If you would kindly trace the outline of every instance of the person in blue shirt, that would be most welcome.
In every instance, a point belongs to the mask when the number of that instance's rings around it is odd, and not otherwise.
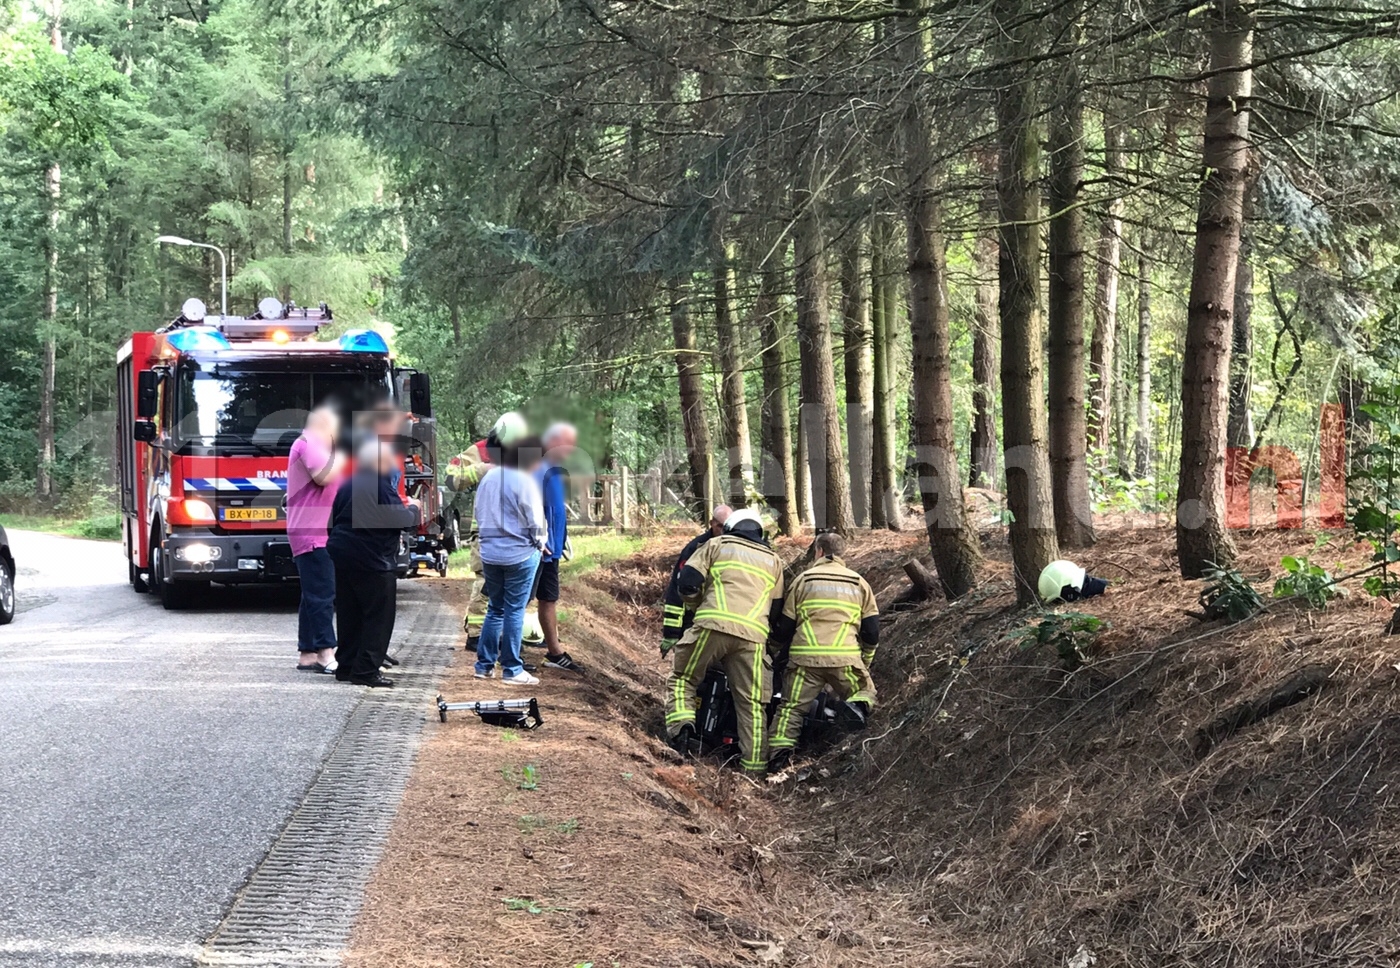
[[[550,426],[543,435],[544,459],[535,473],[543,498],[548,537],[536,577],[534,596],[538,603],[538,615],[547,651],[544,666],[581,673],[581,666],[559,644],[557,604],[560,596],[559,567],[567,541],[567,470],[562,466],[577,446],[577,430],[572,424],[557,422]]]

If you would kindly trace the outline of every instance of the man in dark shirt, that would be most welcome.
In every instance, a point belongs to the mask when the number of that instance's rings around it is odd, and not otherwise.
[[[393,476],[399,469],[397,455],[392,446],[374,437],[359,449],[354,476],[339,489],[333,503],[327,550],[336,568],[337,680],[375,687],[391,687],[394,681],[380,673],[395,623],[398,551],[402,530],[416,527],[421,517],[421,504],[411,497],[406,505],[398,495]]]
[[[731,513],[730,506],[721,504],[714,508],[707,530],[698,535],[687,544],[674,564],[664,601],[663,637],[660,650],[663,657],[675,646],[691,623],[691,614],[686,610],[680,586],[680,575],[688,560],[710,539],[721,534]]]

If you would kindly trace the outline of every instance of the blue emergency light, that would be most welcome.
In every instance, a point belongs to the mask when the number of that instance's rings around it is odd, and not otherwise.
[[[212,326],[193,326],[182,328],[168,334],[166,339],[169,346],[179,352],[207,352],[231,349],[231,345],[227,338]]]
[[[389,348],[383,337],[375,331],[366,329],[348,331],[340,337],[338,344],[342,350],[356,352],[388,354]]]

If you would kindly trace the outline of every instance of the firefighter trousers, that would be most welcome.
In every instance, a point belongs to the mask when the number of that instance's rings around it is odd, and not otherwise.
[[[829,686],[839,699],[854,702],[863,702],[873,707],[876,696],[875,687],[865,666],[859,662],[851,665],[824,667],[793,665],[788,668],[782,701],[774,718],[769,737],[769,750],[792,749],[799,739],[807,713],[824,686]]]
[[[673,651],[673,667],[667,683],[666,727],[668,735],[674,737],[685,724],[694,724],[696,713],[696,693],[711,664],[718,662],[727,676],[737,715],[741,770],[758,774],[766,770],[766,706],[772,695],[771,662],[763,643],[748,641],[729,634],[692,626],[685,633]]]

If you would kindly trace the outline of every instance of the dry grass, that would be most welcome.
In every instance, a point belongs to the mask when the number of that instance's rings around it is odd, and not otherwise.
[[[1048,654],[1020,652],[1004,635],[1035,617],[1014,607],[1002,541],[990,540],[983,589],[951,608],[940,603],[893,615],[875,669],[883,701],[871,729],[821,759],[809,779],[764,788],[707,765],[679,765],[656,739],[662,664],[655,654],[660,590],[680,535],[655,536],[643,552],[595,571],[568,590],[570,650],[594,670],[583,682],[554,675],[540,689],[547,727],[512,739],[467,717],[432,727],[346,962],[353,966],[793,965],[1062,966],[1083,946],[1104,966],[1400,965],[1400,834],[1396,642],[1380,634],[1390,609],[1357,593],[1319,614],[1286,604],[1240,626],[1204,625],[1188,616],[1199,587],[1175,577],[1170,530],[1138,528],[1108,533],[1081,561],[1117,583],[1112,594],[1081,607],[1110,620],[1091,663],[1070,675]],[[1305,533],[1241,535],[1242,566],[1266,595],[1282,553],[1310,553],[1324,565],[1360,563],[1365,554],[1339,540],[1317,553]],[[860,541],[853,556],[886,603],[906,586],[899,565],[922,544],[919,535],[877,534]],[[1301,670],[1324,669],[1324,686],[1276,709],[1264,700]],[[476,688],[460,652],[446,691],[455,698],[499,693]],[[536,765],[538,790],[519,789],[519,770]],[[1236,721],[1238,709],[1269,710],[1259,721]],[[1201,730],[1231,726],[1202,745]]]

